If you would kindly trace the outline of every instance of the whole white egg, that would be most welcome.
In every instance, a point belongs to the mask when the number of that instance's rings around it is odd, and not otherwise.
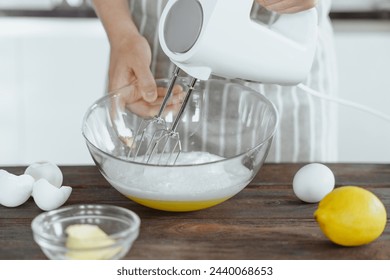
[[[298,170],[294,177],[293,182],[293,190],[295,195],[301,200],[305,202],[312,203],[316,203],[320,201],[329,193],[334,189],[335,185],[335,178],[333,172],[326,166],[322,164],[318,163],[312,163],[304,166]]]

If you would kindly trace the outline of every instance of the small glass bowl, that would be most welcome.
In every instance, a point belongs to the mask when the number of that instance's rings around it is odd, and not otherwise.
[[[34,218],[31,224],[34,239],[48,258],[57,260],[60,259],[121,259],[129,251],[139,234],[140,220],[137,214],[127,209],[121,207],[109,205],[86,204],[84,205],[75,205],[64,207],[58,209],[43,213]],[[96,240],[89,239],[86,246],[67,248],[68,237],[66,232],[67,226],[82,224],[96,225],[107,235],[104,239],[96,237]]]

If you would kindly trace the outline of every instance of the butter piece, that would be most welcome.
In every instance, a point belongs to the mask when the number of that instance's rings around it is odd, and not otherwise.
[[[66,246],[68,249],[67,256],[69,259],[80,260],[99,260],[110,259],[118,253],[122,248],[112,248],[114,247],[100,249],[103,247],[108,247],[114,244],[116,242],[109,237],[102,229],[96,225],[86,224],[75,224],[67,227],[66,230],[67,236]]]

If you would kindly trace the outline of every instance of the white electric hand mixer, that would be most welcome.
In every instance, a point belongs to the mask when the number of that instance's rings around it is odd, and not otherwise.
[[[176,131],[177,126],[195,85],[198,80],[207,80],[212,75],[228,78],[236,78],[265,83],[272,83],[284,85],[292,85],[300,83],[307,75],[311,67],[314,55],[317,36],[317,13],[315,8],[299,13],[280,15],[276,21],[270,24],[257,22],[250,18],[250,14],[254,0],[170,0],[163,11],[159,25],[159,36],[161,47],[165,53],[176,66],[175,70],[159,113],[151,120],[140,126],[134,138],[131,153],[132,157],[138,157],[139,150],[146,140],[145,135],[146,129],[154,131],[151,138],[148,142],[146,152],[142,157],[142,161],[157,164],[174,164],[181,151],[180,137]],[[184,101],[170,128],[166,127],[161,117],[171,93],[180,69],[193,77],[191,81]]]

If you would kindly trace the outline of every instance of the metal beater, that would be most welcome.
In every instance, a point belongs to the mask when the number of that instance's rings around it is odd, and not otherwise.
[[[171,96],[174,85],[180,72],[180,68],[176,67],[174,71],[162,103],[159,110],[158,114],[149,120],[143,120],[137,129],[135,136],[133,139],[128,156],[130,159],[146,163],[162,165],[174,165],[181,152],[182,148],[179,134],[176,130],[195,86],[197,79],[193,78],[190,83],[187,92],[178,112],[170,127],[167,126],[165,120],[161,117]],[[148,132],[151,132],[151,137],[149,138]],[[145,151],[141,156],[140,151]]]
[[[159,138],[157,133],[165,131],[168,129],[164,119],[163,120],[162,115],[170,98],[172,94],[172,91],[180,71],[180,67],[175,67],[171,80],[168,86],[167,90],[160,108],[158,114],[149,120],[143,120],[137,129],[134,137],[128,154],[128,158],[134,159],[138,158],[139,154],[142,149],[148,151],[151,144],[149,144],[146,135],[149,130],[154,134],[154,136]],[[142,159],[143,162],[147,162],[148,156],[145,155]]]
[[[176,130],[182,115],[191,96],[193,90],[197,81],[197,78],[192,78],[184,100],[170,128],[166,129],[160,129],[155,131],[152,136],[148,146],[146,152],[143,156],[143,161],[147,163],[162,165],[174,165],[182,150],[182,147],[179,134]]]

